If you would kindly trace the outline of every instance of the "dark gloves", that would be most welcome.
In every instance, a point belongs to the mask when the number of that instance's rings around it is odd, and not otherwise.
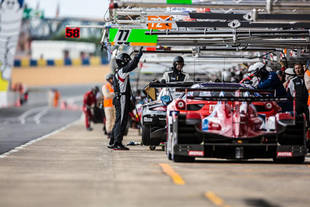
[[[137,56],[139,58],[141,58],[143,54],[143,47],[140,47],[139,52]]]

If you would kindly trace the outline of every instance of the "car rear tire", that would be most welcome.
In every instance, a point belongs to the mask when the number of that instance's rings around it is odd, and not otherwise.
[[[305,127],[305,122],[302,116],[297,116],[296,119],[296,124],[293,126],[288,126],[285,131],[284,133],[279,136],[278,140],[281,145],[305,145],[305,132],[306,134]]]
[[[151,127],[146,125],[145,124],[142,128],[142,144],[147,146],[150,145],[150,139]]]
[[[277,163],[285,163],[296,164],[300,164],[304,163],[305,159],[305,156],[300,156],[298,157],[281,158],[274,158],[273,161]]]
[[[190,157],[177,155],[173,155],[173,158],[172,158],[174,162],[194,162],[195,161],[195,157]]]

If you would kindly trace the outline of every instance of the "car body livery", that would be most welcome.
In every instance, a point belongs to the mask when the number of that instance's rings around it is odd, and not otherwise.
[[[305,134],[305,120],[304,116],[295,117],[295,113],[291,112],[280,112],[281,108],[277,105],[276,101],[283,101],[287,98],[275,98],[270,95],[270,91],[263,91],[254,89],[247,85],[234,83],[205,83],[203,84],[195,84],[189,89],[184,89],[184,94],[169,104],[167,110],[167,122],[168,128],[167,135],[166,151],[168,158],[177,161],[194,161],[196,157],[207,157],[231,159],[272,158],[276,161],[281,161],[303,162],[307,152]]]

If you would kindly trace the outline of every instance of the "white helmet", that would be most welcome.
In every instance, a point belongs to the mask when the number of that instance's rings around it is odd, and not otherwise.
[[[273,71],[272,70],[272,68],[268,66],[266,66],[266,70],[269,72]]]
[[[285,75],[291,76],[295,76],[296,75],[294,69],[292,68],[287,68],[285,71]]]
[[[252,73],[250,74],[258,72],[260,70],[265,67],[265,64],[261,62],[257,62],[257,63],[251,65],[248,70],[248,73]]]
[[[232,77],[231,74],[231,72],[227,71],[223,71],[222,74],[222,81],[225,82],[230,82]]]

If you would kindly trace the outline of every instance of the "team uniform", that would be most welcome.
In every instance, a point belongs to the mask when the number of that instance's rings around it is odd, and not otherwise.
[[[114,90],[112,84],[109,82],[108,82],[102,87],[102,91],[104,98],[104,102],[103,100],[105,114],[106,120],[106,129],[108,137],[111,138],[111,135],[113,127],[115,120],[115,107],[113,106]]]
[[[189,81],[190,78],[189,74],[182,72],[177,71],[174,69],[171,70],[173,71],[165,72],[163,75],[162,79],[163,79],[167,82],[175,82],[182,81],[184,82]]]
[[[300,114],[305,113],[308,121],[309,119],[309,113],[307,105],[308,101],[308,93],[307,88],[306,88],[304,79],[297,76],[290,80],[288,87],[288,91],[291,96],[291,97],[295,98],[295,109],[297,114]]]
[[[129,73],[135,69],[138,65],[140,59],[142,55],[142,51],[141,48],[139,54],[134,57],[130,62],[124,63],[123,67],[120,67],[116,70],[113,81],[114,95],[113,104],[115,107],[116,113],[116,117],[112,135],[110,143],[114,141],[113,149],[128,149],[123,146],[122,143],[124,133],[127,126],[129,115],[131,101],[130,100],[132,94],[131,89],[129,78]],[[130,57],[126,54],[130,58]]]
[[[304,75],[305,85],[308,91],[308,100],[307,104],[309,109],[310,105],[310,71],[308,69],[304,72],[306,73]]]
[[[96,104],[96,98],[95,94],[91,91],[89,91],[84,95],[83,102],[83,111],[85,115],[85,125],[87,129],[90,129],[90,122],[92,119],[92,115],[90,107],[94,104]]]

